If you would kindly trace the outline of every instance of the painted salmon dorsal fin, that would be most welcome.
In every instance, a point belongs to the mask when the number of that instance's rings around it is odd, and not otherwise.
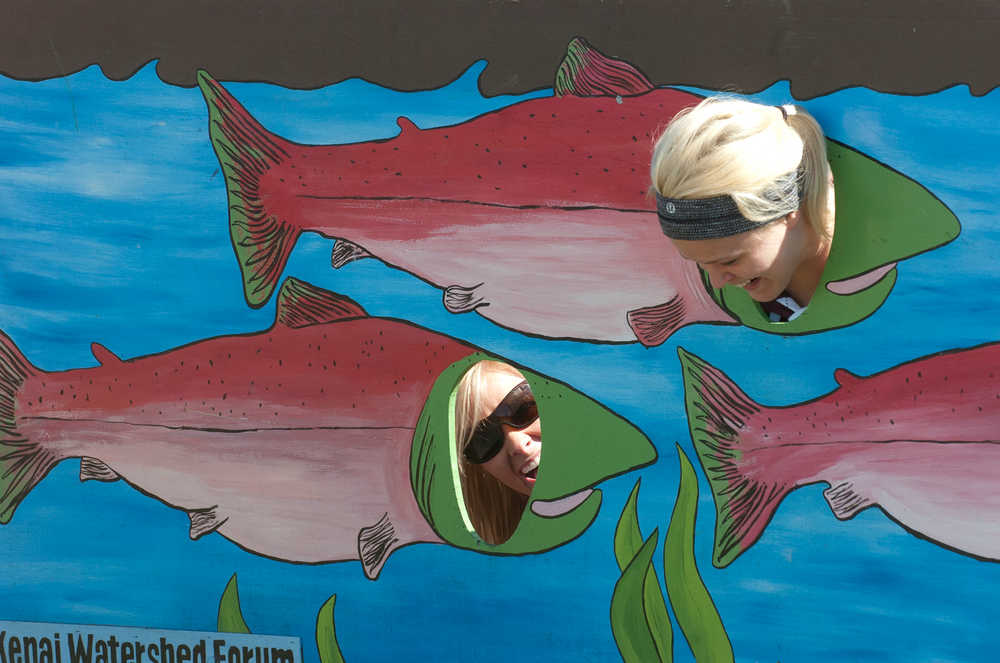
[[[669,301],[659,305],[632,310],[626,314],[627,321],[640,343],[647,347],[657,346],[663,342],[683,325],[686,310],[684,302],[680,295],[676,295]]]
[[[358,535],[358,542],[359,558],[362,564],[366,576],[373,581],[377,578],[387,558],[397,546],[399,540],[396,536],[395,529],[386,512],[374,525],[361,528]]]
[[[365,258],[373,257],[367,250],[351,242],[341,239],[337,239],[331,253],[331,265],[334,269],[338,269],[350,263]]]
[[[102,366],[111,363],[122,363],[121,359],[106,347],[98,343],[95,342],[91,344],[91,350],[94,357]]]
[[[834,370],[834,380],[842,387],[847,387],[858,383],[864,379],[843,368],[839,368]]]
[[[566,54],[557,70],[553,87],[556,96],[627,96],[643,94],[655,89],[653,83],[640,71],[630,63],[606,56],[594,48],[583,38],[575,37],[568,44]]]
[[[190,520],[190,529],[189,536],[193,541],[203,536],[216,530],[226,522],[228,518],[221,518],[217,512],[218,505],[211,507],[188,511],[187,514]]]
[[[95,480],[105,482],[111,482],[121,479],[120,475],[101,460],[90,457],[81,457],[80,472],[80,481]]]
[[[872,500],[856,492],[854,485],[850,482],[841,482],[823,491],[824,496],[834,515],[841,520],[848,520],[864,509],[874,505]]]
[[[290,276],[285,280],[279,292],[277,306],[277,322],[291,328],[297,328],[369,316],[361,305],[346,296],[331,292]]]
[[[457,314],[470,312],[481,306],[487,306],[489,305],[481,294],[480,289],[483,283],[480,283],[474,286],[468,287],[453,285],[446,288],[443,293],[443,303],[445,307],[449,312]]]

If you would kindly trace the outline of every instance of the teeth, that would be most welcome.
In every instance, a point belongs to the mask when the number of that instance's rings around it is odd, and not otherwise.
[[[751,283],[754,279],[752,278],[742,282],[733,284],[737,287],[745,287]]]
[[[526,475],[539,466],[539,457],[534,457],[527,462],[520,470],[522,475]]]

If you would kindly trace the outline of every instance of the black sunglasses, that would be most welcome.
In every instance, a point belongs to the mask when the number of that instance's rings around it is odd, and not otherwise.
[[[538,419],[538,408],[528,383],[524,381],[514,387],[504,398],[492,413],[479,422],[462,453],[471,464],[482,464],[487,462],[499,453],[503,446],[504,438],[503,424],[519,430],[525,428]]]

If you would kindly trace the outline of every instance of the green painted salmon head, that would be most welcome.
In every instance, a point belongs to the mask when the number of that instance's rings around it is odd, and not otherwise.
[[[411,455],[411,480],[415,498],[424,516],[442,540],[454,546],[494,554],[518,554],[542,552],[571,541],[582,533],[595,519],[601,505],[601,492],[593,488],[597,483],[656,461],[656,451],[647,437],[633,425],[595,401],[568,386],[519,366],[537,401],[544,439],[542,462],[527,506],[516,530],[505,543],[494,545],[484,542],[471,526],[463,502],[454,439],[454,391],[461,377],[472,365],[484,359],[497,359],[483,353],[476,353],[448,367],[435,382],[416,427]]]

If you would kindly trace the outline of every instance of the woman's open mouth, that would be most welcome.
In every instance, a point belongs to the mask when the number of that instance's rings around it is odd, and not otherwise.
[[[527,461],[519,470],[519,471],[523,478],[529,479],[533,482],[536,478],[539,465],[539,456],[535,456]]]
[[[741,287],[748,291],[752,290],[759,284],[761,277],[758,276],[739,283],[732,284],[737,287]]]

